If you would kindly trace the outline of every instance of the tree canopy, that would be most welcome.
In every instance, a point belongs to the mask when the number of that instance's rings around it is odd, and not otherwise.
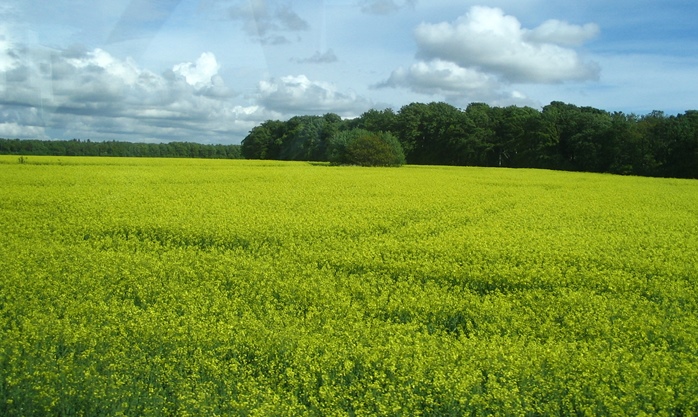
[[[337,156],[337,144],[347,139],[343,135],[355,129],[378,134],[390,134],[401,145],[407,163],[412,164],[542,168],[632,175],[698,178],[698,111],[692,110],[673,116],[656,111],[644,116],[613,112],[555,101],[539,109],[515,106],[499,107],[473,102],[463,110],[442,102],[407,104],[397,112],[390,109],[367,111],[356,119],[344,120],[332,113],[321,116],[297,116],[285,122],[269,120],[254,128],[242,142],[242,155],[247,158],[322,161],[333,161]]]
[[[128,157],[164,157],[197,158],[236,159],[242,158],[241,145],[204,144],[188,142],[152,143],[138,143],[114,141],[106,141],[102,142],[86,140],[36,140],[0,139],[0,154],[74,156],[105,156]]]
[[[347,164],[365,166],[402,166],[405,162],[405,156],[401,145],[395,136],[388,132],[373,132],[363,129],[356,128],[351,130],[339,133],[334,138],[331,144],[331,153],[329,157],[330,161],[337,164]]]

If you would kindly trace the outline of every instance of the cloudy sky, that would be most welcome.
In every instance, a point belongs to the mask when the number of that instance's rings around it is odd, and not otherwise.
[[[412,102],[444,101],[462,108],[475,101],[499,106],[526,105],[539,108],[555,100],[608,110],[643,115],[657,109],[673,115],[698,106],[698,3],[694,0],[518,0],[480,1],[456,0],[125,0],[4,0],[0,6],[0,138],[123,140],[136,142],[191,141],[206,143],[239,143],[254,126],[267,119],[285,120],[295,115],[333,113],[352,118],[371,108],[397,110]]]

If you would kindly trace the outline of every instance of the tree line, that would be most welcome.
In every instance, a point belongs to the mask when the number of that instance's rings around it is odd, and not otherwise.
[[[152,143],[138,143],[115,141],[96,142],[88,140],[82,141],[77,139],[69,140],[36,140],[0,139],[0,154],[21,155],[86,156],[140,157],[206,158],[227,159],[235,159],[242,158],[240,145],[204,144],[189,142]]]
[[[242,156],[249,159],[267,159],[321,161],[334,161],[347,133],[358,129],[368,132],[389,134],[398,140],[408,164],[536,168],[664,177],[698,178],[698,111],[691,110],[673,117],[656,110],[644,116],[612,112],[555,101],[539,110],[529,107],[498,107],[475,102],[463,109],[441,102],[407,104],[396,113],[391,109],[367,111],[357,118],[345,121],[332,112],[321,116],[297,116],[286,121],[268,120],[251,130],[241,145]]]

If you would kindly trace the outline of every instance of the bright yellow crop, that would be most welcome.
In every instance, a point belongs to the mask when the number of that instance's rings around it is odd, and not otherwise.
[[[445,167],[359,168],[268,161],[30,157],[20,165],[15,157],[0,157],[0,415],[148,415],[152,416],[247,415],[696,415],[698,404],[698,182],[548,171]]]

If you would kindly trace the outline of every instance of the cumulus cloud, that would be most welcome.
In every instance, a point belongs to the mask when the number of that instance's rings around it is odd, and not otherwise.
[[[341,93],[332,84],[320,81],[312,81],[304,75],[287,76],[260,82],[258,87],[260,96],[260,101],[265,107],[283,114],[313,113],[311,114],[333,112],[343,116],[355,116],[370,108],[371,104],[365,99],[353,93]]]
[[[593,23],[589,23],[581,26],[577,25],[573,25],[563,21],[553,19],[545,22],[533,30],[528,30],[523,33],[523,39],[530,42],[539,43],[547,43],[556,44],[564,46],[578,46],[594,38],[599,34],[600,30],[599,26]]]
[[[414,8],[418,0],[406,0],[401,2],[393,0],[362,0],[360,3],[362,12],[370,14],[383,15],[393,14],[404,8]]]
[[[215,55],[210,52],[204,52],[198,59],[196,63],[187,62],[178,64],[173,67],[173,72],[183,77],[189,85],[190,85],[198,89],[213,85],[213,79],[217,74],[221,66],[217,62]]]
[[[508,86],[498,81],[496,77],[471,68],[463,68],[451,62],[439,60],[435,60],[428,62],[418,62],[406,69],[402,68],[395,70],[387,80],[373,87],[376,88],[406,88],[420,94],[444,96],[448,101],[467,103],[472,102],[486,102],[496,105],[534,105],[533,101],[529,99],[521,92],[508,89]]]
[[[161,101],[162,93],[168,91],[172,87],[162,76],[141,68],[130,58],[118,59],[102,49],[96,49],[82,53],[71,51],[60,52],[51,56],[50,73],[41,75],[51,77],[50,96],[44,97],[62,111],[87,112],[102,112],[107,115],[115,115],[122,111],[126,104],[138,107],[166,104]]]
[[[287,4],[269,4],[275,2],[267,0],[248,0],[250,1],[239,2],[228,9],[228,14],[231,19],[243,22],[244,28],[247,34],[257,39],[264,44],[282,44],[291,42],[284,33],[305,31],[309,29],[309,24],[303,19]]]
[[[29,126],[21,125],[15,122],[0,122],[0,138],[11,138],[13,139],[18,138],[22,139],[26,138],[37,139],[47,139],[44,129],[38,126]]]
[[[394,71],[388,80],[378,85],[378,87],[408,87],[419,93],[432,94],[440,94],[448,96],[455,95],[466,95],[472,97],[479,97],[487,94],[494,89],[500,88],[496,78],[472,68],[463,68],[454,63],[437,59],[429,62],[417,62],[407,69],[401,68]]]
[[[118,60],[104,50],[98,48],[89,52],[83,56],[77,57],[66,57],[65,62],[70,65],[75,69],[82,70],[87,74],[91,74],[108,77],[112,81],[121,84],[132,86],[138,83],[140,76],[142,72],[131,58],[124,60]]]
[[[599,68],[595,63],[584,61],[576,51],[563,46],[583,43],[598,32],[596,25],[577,26],[558,21],[549,21],[532,30],[524,29],[516,17],[504,14],[501,9],[479,6],[471,8],[469,12],[452,23],[422,24],[417,27],[415,34],[418,47],[418,57],[427,60],[439,59],[452,62],[464,68],[474,68],[486,73],[494,74],[504,81],[518,83],[556,83],[570,81],[595,80],[599,75]]]
[[[274,114],[257,105],[236,105],[230,102],[230,91],[218,74],[219,66],[213,53],[203,53],[196,62],[184,62],[160,74],[141,67],[131,58],[119,58],[102,49],[84,50],[42,50],[27,48],[16,48],[9,51],[18,58],[14,68],[0,71],[0,79],[6,79],[0,99],[0,136],[10,137],[108,139],[138,141],[167,140],[181,140],[207,142],[239,141],[252,127]]]

